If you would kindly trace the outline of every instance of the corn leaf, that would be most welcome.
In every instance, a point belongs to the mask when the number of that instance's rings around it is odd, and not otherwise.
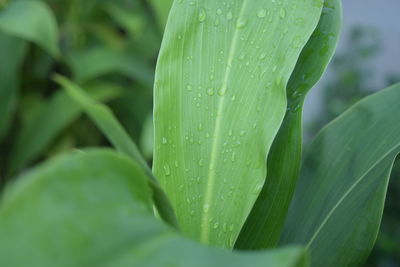
[[[165,221],[175,228],[179,228],[175,216],[168,199],[158,184],[145,160],[143,158],[138,148],[118,121],[110,109],[106,106],[94,100],[79,87],[64,77],[56,74],[55,79],[65,89],[69,96],[75,100],[78,105],[82,108],[104,134],[115,148],[120,152],[130,157],[140,164],[140,168],[144,169],[149,179],[150,185],[154,191],[153,200],[160,215]]]
[[[24,41],[0,33],[0,58],[2,62],[0,65],[0,142],[9,128],[12,117],[14,113],[18,98],[18,83],[19,85],[18,74],[19,70],[26,52],[26,45]]]
[[[25,167],[40,156],[63,130],[74,121],[82,114],[82,109],[72,98],[67,95],[64,91],[60,90],[53,96],[37,116],[16,135],[16,140],[11,154],[11,158],[8,173],[11,175]],[[101,101],[107,101],[113,99],[119,95],[120,91],[118,87],[103,84],[89,89],[88,92],[94,99]]]
[[[75,80],[81,83],[89,81],[99,77],[100,76],[115,73],[124,75],[134,80],[137,80],[148,87],[152,87],[153,83],[154,70],[150,68],[146,62],[130,57],[126,54],[103,47],[98,47],[74,53],[68,57],[68,62],[73,72]]]
[[[12,1],[5,9],[0,12],[0,31],[25,40],[33,42],[42,48],[54,57],[58,57],[60,53],[58,46],[58,33],[57,24],[54,15],[45,2],[33,0],[28,1],[22,0],[24,1]]]
[[[399,123],[400,105],[400,83],[362,100],[348,110],[322,130],[315,139],[307,151],[305,160],[293,201],[290,207],[280,244],[286,244],[291,243],[304,244],[311,249],[312,266],[359,266],[364,262],[374,244],[378,231],[382,215],[389,176],[394,159],[400,151],[400,127]]]
[[[305,96],[321,77],[333,55],[337,44],[341,26],[342,10],[340,0],[326,0],[319,23],[306,45],[303,49],[294,71],[290,78],[287,88],[288,108],[282,125],[272,145],[267,166],[268,172],[266,182],[243,228],[235,246],[241,249],[256,249],[274,247],[277,243],[281,234],[285,218],[295,189],[300,167],[302,148],[302,113]]]
[[[107,150],[89,150],[82,153],[61,157],[34,169],[8,188],[0,203],[0,266],[30,266],[34,267],[53,266],[111,266],[115,267],[134,266],[245,266],[300,267],[306,266],[307,260],[303,248],[293,247],[259,253],[232,253],[221,249],[207,248],[178,236],[175,232],[153,217],[151,210],[151,191],[147,184],[147,179],[144,171],[137,163],[126,157]]]
[[[188,236],[207,244],[232,247],[263,185],[266,175],[265,163],[269,149],[283,119],[286,108],[286,86],[301,51],[318,23],[323,1],[261,1],[249,0],[228,2],[200,0],[196,1],[175,1],[171,9],[156,69],[154,118],[155,128],[155,150],[153,171],[171,200],[183,232]]]

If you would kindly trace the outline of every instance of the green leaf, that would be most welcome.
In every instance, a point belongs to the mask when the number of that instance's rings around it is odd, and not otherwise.
[[[12,1],[5,9],[0,12],[0,30],[7,34],[27,40],[35,43],[41,47],[54,57],[58,57],[60,53],[58,46],[58,33],[56,20],[52,12],[44,1],[29,0],[31,1]]]
[[[312,266],[359,266],[364,262],[374,244],[378,231],[382,215],[389,176],[394,158],[400,151],[400,126],[399,122],[400,106],[400,83],[360,101],[323,129],[314,140],[306,153],[306,157],[293,201],[290,207],[282,238],[280,244],[286,244],[290,243],[305,244],[311,251]]]
[[[227,247],[232,247],[263,185],[266,175],[266,160],[269,149],[283,119],[286,108],[286,85],[302,49],[318,23],[323,1],[272,1],[238,0],[229,2],[200,0],[195,2],[175,1],[170,13],[156,69],[154,110],[155,136],[154,172],[170,198],[183,231],[186,235],[203,243]]]
[[[18,77],[18,73],[26,52],[26,45],[24,41],[0,33],[0,58],[3,63],[0,66],[0,137],[0,142],[9,128],[12,116],[14,113],[18,97],[18,86],[19,82]]]
[[[267,167],[268,171],[266,182],[242,230],[235,246],[241,249],[256,249],[274,247],[277,243],[281,234],[285,218],[295,189],[300,167],[302,148],[302,113],[305,96],[308,92],[318,81],[324,72],[335,51],[341,27],[342,11],[340,0],[326,0],[319,23],[306,45],[303,49],[294,71],[291,76],[287,88],[288,108],[282,125],[273,143],[268,159]]]
[[[79,87],[64,77],[56,74],[55,81],[59,83],[76,102],[90,117],[118,151],[134,159],[145,171],[149,179],[150,184],[154,192],[153,200],[158,211],[163,219],[171,225],[178,228],[174,212],[172,209],[168,199],[159,186],[150,169],[136,145],[129,136],[124,129],[119,123],[112,112],[108,107],[97,102],[88,95]]]
[[[60,133],[70,124],[77,119],[82,112],[82,108],[62,90],[55,93],[55,94],[37,116],[25,127],[16,135],[14,147],[11,156],[9,170],[9,174],[13,174],[17,171],[25,167],[43,153]],[[116,97],[120,94],[119,88],[105,84],[102,86],[98,84],[94,87],[90,87],[88,93],[95,99],[102,101],[107,101]]]
[[[86,82],[94,79],[100,76],[113,73],[118,73],[138,81],[147,86],[152,88],[154,72],[146,62],[130,57],[123,53],[104,47],[96,47],[88,50],[74,53],[68,59],[68,61],[74,74],[75,81]]]
[[[8,187],[0,203],[0,265],[17,267],[30,266],[35,267],[58,266],[111,266],[115,267],[134,266],[248,266],[260,266],[283,267],[306,266],[307,259],[303,248],[293,247],[259,253],[233,253],[220,249],[203,247],[191,241],[184,239],[161,222],[155,219],[151,212],[151,193],[144,170],[137,163],[126,157],[107,150],[90,150],[82,153],[61,157],[37,167]]]

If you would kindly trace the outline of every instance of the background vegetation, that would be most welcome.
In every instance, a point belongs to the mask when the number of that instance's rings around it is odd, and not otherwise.
[[[109,145],[89,119],[81,115],[81,111],[51,79],[55,72],[68,76],[88,90],[96,98],[108,104],[131,136],[139,145],[149,163],[152,157],[152,90],[155,65],[162,36],[166,8],[151,1],[119,0],[110,1],[102,0],[71,1],[52,0],[47,2],[57,20],[60,52],[50,52],[35,44],[23,42],[6,31],[0,15],[0,114],[0,187],[3,187],[9,178],[38,162],[63,152],[84,147]],[[323,109],[316,121],[306,127],[307,136],[311,136],[325,124],[355,102],[376,89],[369,86],[369,81],[373,74],[373,69],[367,62],[380,52],[379,34],[370,29],[358,28],[351,32],[349,50],[337,55],[331,65],[331,74],[324,90]],[[390,184],[381,231],[375,248],[367,264],[369,266],[400,266],[400,165],[398,159]],[[400,73],[394,73],[388,79],[388,85],[399,80]],[[0,4],[0,14],[7,3],[3,0]]]

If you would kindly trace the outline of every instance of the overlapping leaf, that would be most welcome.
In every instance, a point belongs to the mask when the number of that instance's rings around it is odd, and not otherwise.
[[[16,135],[15,142],[11,157],[8,173],[13,174],[30,163],[43,153],[59,134],[70,124],[82,114],[82,108],[63,91],[59,91],[49,100],[38,115]],[[101,101],[106,101],[117,97],[120,93],[119,88],[105,84],[102,85],[98,84],[94,87],[90,87],[88,93],[95,99]]]
[[[326,0],[319,23],[306,45],[303,49],[294,71],[291,76],[287,87],[288,107],[283,123],[273,143],[268,159],[268,170],[266,182],[242,230],[235,247],[242,249],[257,249],[275,246],[279,239],[296,184],[299,173],[302,149],[302,113],[305,96],[321,77],[333,55],[336,47],[341,26],[342,10],[340,0]]]
[[[399,122],[400,106],[400,83],[364,99],[352,107],[322,130],[312,143],[306,154],[306,158],[296,190],[294,199],[290,207],[282,238],[280,244],[286,244],[291,243],[304,244],[311,249],[312,266],[357,266],[363,263],[372,248],[376,238],[381,219],[389,176],[394,159],[400,151],[400,126]]]
[[[138,60],[120,52],[108,48],[101,47],[97,48],[93,48],[89,50],[78,52],[71,55],[68,60],[74,74],[75,81],[86,82],[99,77],[99,76],[109,74],[116,73],[121,74],[133,79],[137,80],[148,87],[152,87],[153,81],[153,71],[145,62]]]
[[[155,141],[154,172],[170,198],[183,231],[186,235],[207,244],[232,247],[263,185],[266,173],[265,163],[270,146],[284,116],[286,105],[286,85],[302,49],[318,22],[323,1],[260,1],[252,0],[230,1],[200,0],[196,1],[175,1],[171,9],[157,65],[155,91]]]
[[[259,253],[232,253],[226,250],[203,247],[180,237],[173,231],[154,218],[151,212],[151,191],[147,184],[146,175],[139,165],[128,158],[106,150],[94,150],[66,156],[42,165],[19,179],[19,181],[8,188],[0,203],[0,265],[17,267],[30,266],[34,267],[53,266],[111,266],[115,267],[132,266],[240,266],[303,267],[307,263],[303,249],[294,247]]]
[[[174,212],[171,207],[169,201],[159,186],[151,171],[136,145],[129,136],[124,129],[119,123],[112,112],[108,107],[97,102],[76,85],[66,78],[56,74],[55,80],[64,87],[67,92],[76,102],[90,117],[118,151],[128,156],[135,160],[145,172],[149,179],[150,185],[154,191],[153,198],[154,203],[161,217],[168,223],[176,228],[178,228]]]

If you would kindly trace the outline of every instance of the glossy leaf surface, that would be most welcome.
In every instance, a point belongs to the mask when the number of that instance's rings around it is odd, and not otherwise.
[[[319,1],[227,1],[175,1],[171,9],[156,69],[154,118],[155,134],[154,172],[170,198],[183,231],[186,235],[207,244],[232,247],[264,183],[266,172],[265,164],[269,148],[283,119],[286,108],[286,85],[301,51],[318,22],[323,2]]]
[[[319,23],[306,45],[303,49],[294,71],[291,76],[287,88],[288,108],[282,125],[273,143],[268,159],[267,167],[268,171],[266,182],[250,214],[235,246],[241,249],[256,249],[274,247],[278,242],[284,222],[295,188],[300,168],[302,149],[302,113],[305,96],[321,77],[333,55],[337,44],[341,26],[342,10],[340,0],[326,0]]]
[[[139,165],[128,158],[107,150],[92,150],[59,158],[42,165],[19,179],[16,183],[9,186],[0,203],[0,266],[30,266],[34,267],[53,266],[111,266],[115,267],[132,266],[242,266],[301,267],[306,266],[307,259],[302,248],[294,247],[259,253],[233,253],[221,249],[207,248],[184,239],[175,232],[153,217],[151,210],[151,191],[147,184],[146,175]]]
[[[377,235],[381,219],[389,176],[394,158],[400,151],[400,126],[399,122],[400,106],[400,83],[362,100],[348,110],[322,130],[315,139],[306,153],[306,157],[293,201],[290,208],[280,244],[286,244],[290,243],[303,244],[310,248],[313,266],[357,266],[363,263],[373,246]]]

